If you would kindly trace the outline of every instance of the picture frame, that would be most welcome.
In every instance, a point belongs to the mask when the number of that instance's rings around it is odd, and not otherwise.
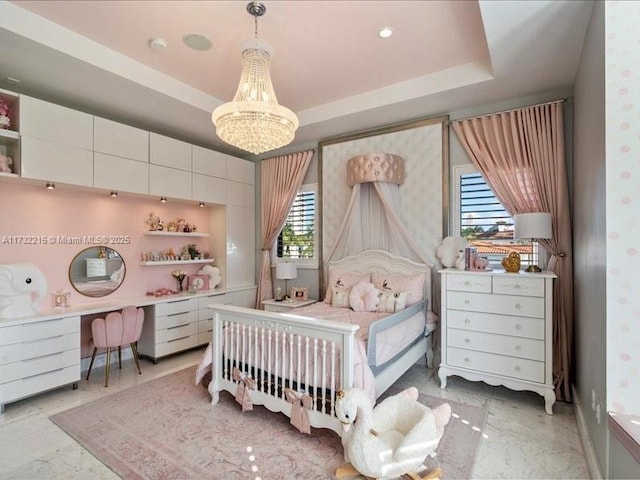
[[[202,290],[209,290],[209,275],[187,275],[187,286],[190,291],[195,290],[196,292]]]
[[[292,287],[291,290],[291,298],[294,302],[297,301],[307,301],[308,299],[308,288],[306,287]]]

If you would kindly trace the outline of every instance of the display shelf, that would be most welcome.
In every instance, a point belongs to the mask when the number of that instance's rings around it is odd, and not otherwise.
[[[18,141],[20,137],[19,133],[16,131],[8,129],[0,129],[0,138],[3,139],[8,142],[9,141]]]
[[[161,261],[152,261],[140,262],[139,265],[144,266],[149,266],[172,265],[179,265],[194,264],[198,264],[213,263],[215,259],[197,259],[193,260],[183,260]]]
[[[144,235],[157,236],[164,236],[187,237],[208,237],[210,233],[192,232],[179,232],[157,231],[147,231]]]

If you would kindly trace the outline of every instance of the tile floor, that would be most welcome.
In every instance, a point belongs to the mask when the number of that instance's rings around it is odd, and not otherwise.
[[[488,406],[489,412],[483,440],[472,474],[473,479],[495,479],[499,478],[522,479],[578,479],[589,478],[585,459],[578,435],[573,406],[556,402],[553,417],[545,414],[543,398],[531,392],[515,392],[502,387],[494,387],[481,383],[469,382],[457,377],[449,377],[446,391],[440,388],[436,373],[422,365],[414,365],[398,382],[399,387],[416,386],[424,393],[469,404]],[[109,388],[103,387],[104,367],[94,370],[89,382],[82,380],[78,390],[73,391],[70,387],[56,390],[8,405],[0,420],[0,479],[88,479],[117,479],[118,477],[51,422],[48,417],[53,414],[196,364],[201,356],[201,351],[196,350],[162,360],[156,365],[143,360],[142,366],[143,374],[138,376],[131,360],[123,361],[123,369],[112,368]]]

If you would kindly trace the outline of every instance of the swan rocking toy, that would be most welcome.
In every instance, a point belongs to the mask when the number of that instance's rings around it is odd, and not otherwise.
[[[391,479],[407,473],[411,479],[422,480],[441,477],[442,471],[438,468],[421,478],[417,473],[428,455],[435,451],[444,432],[444,428],[451,416],[451,407],[445,403],[432,410],[417,401],[419,391],[412,387],[384,400],[374,408],[370,399],[361,389],[353,388],[337,394],[336,414],[343,427],[342,443],[344,448],[345,458],[352,465],[339,468],[336,472],[336,478],[345,478],[360,474],[377,479]]]

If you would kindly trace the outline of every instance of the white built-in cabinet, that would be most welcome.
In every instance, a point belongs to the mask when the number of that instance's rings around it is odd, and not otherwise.
[[[93,186],[93,116],[85,113],[26,96],[21,95],[19,104],[20,114],[21,156],[21,176],[26,178],[65,183],[84,186]]]
[[[192,151],[192,195],[194,200],[219,204],[226,204],[227,196],[227,155],[216,151],[210,150],[194,145]]]
[[[150,137],[150,159],[149,194],[191,200],[192,196],[191,165],[192,145],[181,141],[151,132]]]
[[[145,194],[149,193],[149,132],[98,117],[94,117],[94,171],[93,186],[123,192]]]

